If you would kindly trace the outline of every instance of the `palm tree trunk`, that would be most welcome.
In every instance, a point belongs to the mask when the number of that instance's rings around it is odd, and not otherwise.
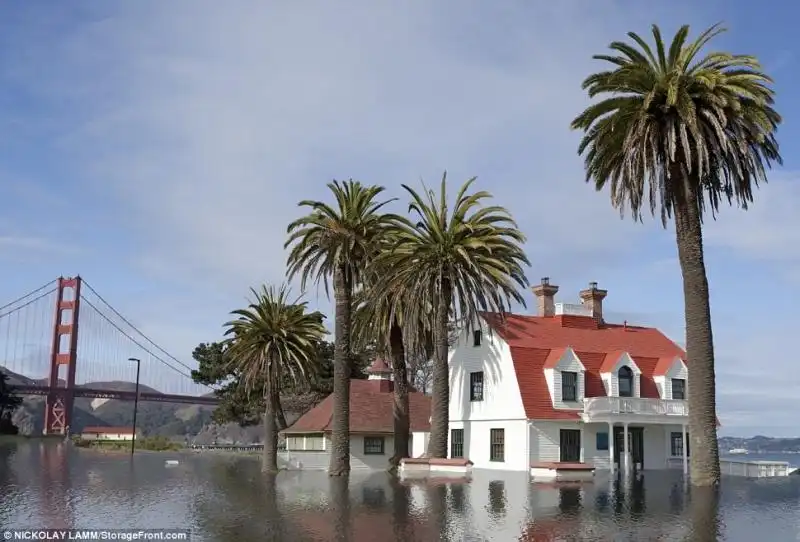
[[[271,397],[272,393],[269,388],[266,394],[265,401],[266,409],[265,407],[264,424],[265,432],[262,471],[266,473],[273,474],[278,472],[277,458],[278,436],[278,431],[275,418],[274,403]]]
[[[447,458],[447,452],[449,417],[449,381],[448,358],[449,351],[448,336],[448,322],[451,293],[450,285],[444,280],[435,313],[434,336],[435,350],[434,355],[433,370],[431,431],[428,449],[428,456],[434,458]]]
[[[410,422],[409,415],[409,403],[407,373],[403,333],[398,323],[394,322],[390,331],[390,347],[394,381],[393,396],[394,446],[394,454],[390,462],[392,467],[396,467],[402,458],[409,457]]]
[[[277,426],[277,430],[281,431],[285,430],[288,426],[286,418],[282,406],[279,393],[276,391],[272,393],[273,407],[275,414]]]
[[[721,478],[716,423],[716,403],[714,353],[710,308],[709,289],[704,260],[701,217],[697,196],[699,183],[687,178],[684,201],[679,201],[675,207],[675,219],[678,253],[682,273],[685,305],[686,346],[688,373],[688,381],[690,472],[692,486],[709,486],[718,484]]]
[[[349,432],[350,418],[349,405],[350,383],[350,356],[352,293],[352,284],[346,270],[340,266],[334,273],[335,323],[334,379],[332,432],[329,475],[334,476],[342,476],[350,473],[350,437]]]

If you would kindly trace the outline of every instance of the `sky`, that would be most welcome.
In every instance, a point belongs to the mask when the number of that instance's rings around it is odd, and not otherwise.
[[[791,98],[799,61],[795,24],[800,9],[786,2],[764,12],[743,1],[693,3],[478,1],[378,3],[355,0],[345,3],[228,1],[76,1],[53,4],[9,0],[0,9],[0,304],[61,275],[80,275],[152,339],[187,364],[197,343],[219,340],[229,311],[246,303],[249,287],[285,281],[285,226],[301,214],[297,201],[327,198],[327,181],[351,178],[386,186],[388,196],[403,198],[401,184],[437,183],[446,169],[454,187],[472,176],[515,216],[527,238],[531,283],[546,275],[561,288],[560,301],[570,302],[592,280],[609,291],[605,306],[610,318],[657,326],[677,341],[683,342],[683,296],[673,230],[652,219],[638,225],[611,208],[609,195],[585,185],[577,135],[568,124],[589,103],[579,84],[586,75],[605,67],[591,58],[632,30],[646,35],[654,21],[671,37],[680,24],[691,24],[695,33],[721,20],[730,30],[714,43],[720,49],[757,55],[776,82],[779,109],[785,120],[778,134],[785,165],[773,171],[751,210],[726,209],[706,226],[706,262],[711,286],[721,435],[799,435],[794,410],[800,377],[791,355],[798,319],[793,293],[800,285],[800,228],[792,211],[800,205],[797,123],[800,107]],[[322,292],[310,291],[307,300],[327,312],[330,305]]]

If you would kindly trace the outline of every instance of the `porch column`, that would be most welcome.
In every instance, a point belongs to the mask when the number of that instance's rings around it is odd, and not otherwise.
[[[580,461],[582,464],[585,460],[585,424],[581,422],[580,427]]]
[[[614,428],[612,422],[608,422],[609,437],[608,439],[609,447],[608,445],[610,471],[612,475],[615,473],[614,450],[614,434],[613,430]]]
[[[628,426],[628,422],[624,422],[623,427],[624,453],[624,469],[626,473],[630,472],[630,468],[629,445]]]
[[[688,475],[688,448],[687,435],[686,424],[682,424],[682,451],[683,467],[683,471],[684,475]]]

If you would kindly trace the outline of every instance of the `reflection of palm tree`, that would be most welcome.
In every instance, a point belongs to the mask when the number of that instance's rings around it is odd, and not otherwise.
[[[399,542],[405,541],[411,539],[411,535],[409,529],[409,520],[411,513],[411,502],[410,488],[407,484],[403,484],[393,477],[389,480],[392,491],[392,510],[395,539]]]
[[[0,524],[8,524],[4,517],[3,512],[13,510],[13,506],[6,506],[5,501],[10,499],[14,496],[14,492],[7,489],[16,485],[10,463],[15,451],[15,447],[0,444],[0,488],[3,488],[0,491]]]
[[[698,487],[696,486],[691,488],[690,498],[692,531],[689,540],[696,542],[709,542],[721,539],[721,532],[719,516],[719,501],[720,495],[718,486],[704,487]]]
[[[243,540],[287,540],[298,539],[288,534],[285,520],[280,510],[277,477],[273,475],[257,476],[257,463],[241,461],[236,463],[216,464],[211,468],[211,481],[216,491],[202,493],[196,505],[196,516],[202,530],[214,534],[214,538],[223,542]],[[263,499],[254,498],[254,496],[263,495]],[[254,518],[264,518],[259,523]]]
[[[434,528],[433,532],[438,534],[439,539],[446,539],[447,528],[447,505],[446,501],[447,493],[447,485],[440,483],[430,482],[426,493],[429,517],[430,522]]]
[[[348,542],[351,538],[352,527],[351,522],[351,509],[349,485],[349,476],[331,476],[329,480],[329,496],[334,514],[334,539],[338,542]]]

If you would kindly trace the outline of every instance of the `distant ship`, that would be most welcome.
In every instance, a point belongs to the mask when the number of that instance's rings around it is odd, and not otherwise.
[[[734,455],[747,454],[749,453],[747,449],[739,448],[735,448],[737,449],[731,449],[728,454]]]

